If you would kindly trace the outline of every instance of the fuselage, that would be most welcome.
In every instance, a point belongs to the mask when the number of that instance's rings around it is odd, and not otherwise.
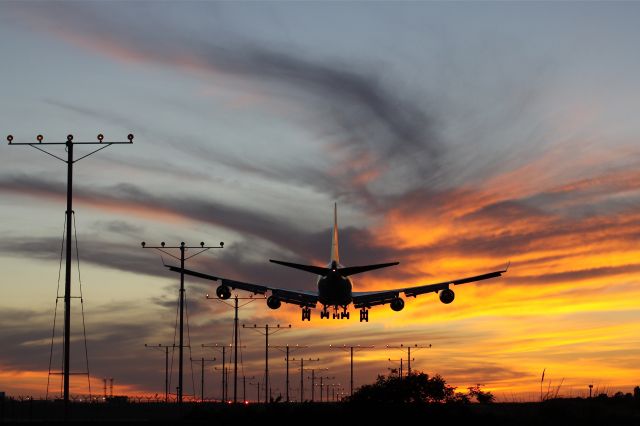
[[[342,276],[339,271],[337,262],[334,261],[329,265],[330,271],[327,275],[318,277],[317,283],[318,289],[318,299],[320,303],[326,306],[348,306],[352,301],[352,297],[353,281],[348,277]]]

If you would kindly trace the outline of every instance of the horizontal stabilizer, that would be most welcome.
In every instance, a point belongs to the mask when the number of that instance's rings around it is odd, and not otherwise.
[[[338,270],[342,276],[348,276],[377,269],[398,265],[400,262],[392,262],[390,263],[376,264],[360,266],[345,267]]]
[[[297,269],[298,269],[318,275],[322,276],[326,276],[330,272],[330,268],[321,267],[310,265],[306,265],[287,262],[275,260],[270,260],[270,262]]]

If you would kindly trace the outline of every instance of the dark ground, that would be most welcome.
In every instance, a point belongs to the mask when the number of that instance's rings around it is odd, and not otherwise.
[[[325,426],[350,424],[399,426],[398,422],[411,425],[444,425],[463,424],[471,426],[480,424],[507,425],[640,425],[640,402],[632,399],[600,399],[560,399],[537,403],[497,403],[484,405],[478,404],[384,405],[360,405],[344,403],[256,404],[235,406],[209,403],[188,403],[180,410],[175,404],[149,403],[116,403],[72,404],[69,423],[114,424],[132,423],[214,425],[224,426],[239,425],[321,425]],[[49,401],[19,401],[5,400],[0,411],[0,425],[29,423],[42,424],[64,424],[63,404]]]

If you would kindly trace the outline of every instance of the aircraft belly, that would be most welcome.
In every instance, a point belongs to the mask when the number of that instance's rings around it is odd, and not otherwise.
[[[327,306],[337,305],[342,306],[350,304],[352,300],[351,287],[350,281],[346,278],[341,277],[338,279],[333,279],[325,277],[318,282],[319,298],[319,302]]]

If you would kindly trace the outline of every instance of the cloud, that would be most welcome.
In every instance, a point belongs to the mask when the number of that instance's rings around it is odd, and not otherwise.
[[[436,125],[435,108],[413,89],[406,90],[392,78],[380,74],[376,67],[345,58],[316,58],[307,51],[299,51],[268,44],[264,41],[248,40],[214,30],[208,34],[175,31],[171,24],[160,19],[149,29],[144,29],[144,21],[129,25],[132,16],[149,13],[148,7],[136,5],[123,16],[121,8],[102,5],[58,5],[54,7],[40,4],[15,7],[13,11],[42,31],[46,31],[89,52],[101,54],[124,62],[158,64],[189,71],[195,70],[217,78],[244,78],[247,85],[259,85],[267,92],[307,110],[314,118],[311,122],[327,147],[332,165],[331,172],[315,170],[308,161],[294,173],[287,173],[287,177],[312,185],[317,182],[320,188],[335,197],[350,194],[353,202],[359,201],[374,208],[379,200],[370,191],[370,184],[385,177],[390,169],[395,168],[390,178],[401,187],[427,181],[439,171],[439,160],[445,150]],[[211,162],[221,158],[225,164],[246,171],[250,169],[262,174],[266,172],[265,168],[248,166],[245,161],[209,147]],[[57,101],[46,100],[51,104],[86,115],[103,116],[103,112],[87,107],[80,108]],[[129,128],[128,118],[107,112],[107,116]],[[275,164],[277,172],[268,175],[281,175],[288,164]],[[89,22],[100,23],[96,25],[85,25]]]

